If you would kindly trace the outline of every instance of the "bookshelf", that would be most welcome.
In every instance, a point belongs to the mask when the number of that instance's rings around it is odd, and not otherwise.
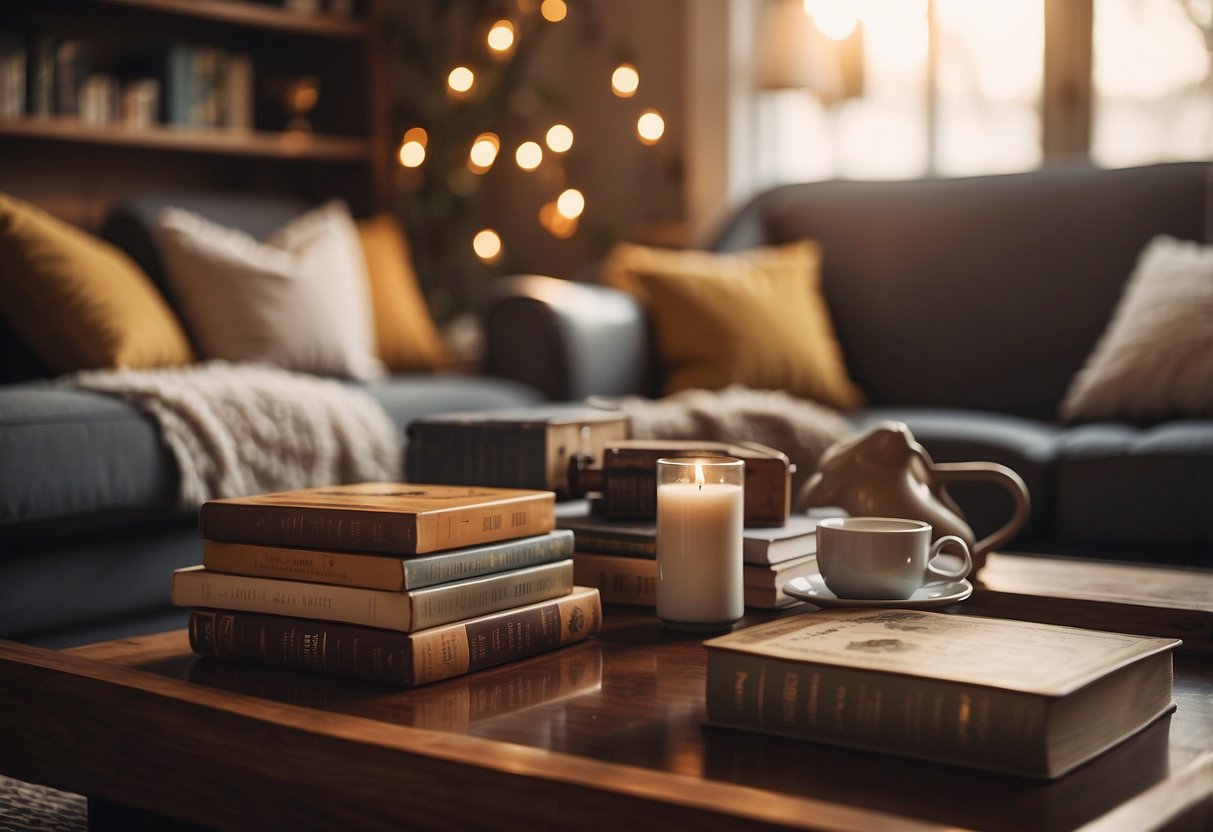
[[[332,13],[333,0],[318,0],[316,11],[296,11],[277,0],[10,0],[0,5],[0,61],[5,49],[26,51],[25,99],[18,112],[0,102],[0,179],[7,191],[40,204],[70,221],[93,228],[113,201],[143,190],[234,190],[283,191],[309,198],[343,197],[360,213],[386,206],[391,179],[390,101],[384,79],[387,65],[383,0],[355,0],[340,14]],[[65,114],[56,79],[50,112],[33,104],[34,54],[39,43],[80,44],[89,62],[79,75],[101,76],[110,86],[101,98],[75,100],[82,114]],[[155,97],[133,118],[123,92],[138,80],[154,80]],[[314,105],[294,112],[287,104],[297,83],[313,90]],[[197,85],[209,83],[215,103],[199,118]],[[221,63],[207,75],[200,55]],[[233,77],[237,59],[246,67],[239,83]],[[105,101],[103,111],[86,102]],[[193,105],[182,105],[192,90]],[[131,55],[141,58],[134,71]],[[59,72],[59,59],[48,63]]]

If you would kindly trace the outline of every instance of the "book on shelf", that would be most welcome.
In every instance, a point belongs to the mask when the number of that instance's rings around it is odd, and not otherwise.
[[[982,569],[976,575],[975,592],[965,605],[966,611],[1034,621],[1182,639],[1181,651],[1213,652],[1213,570],[998,552],[989,554]]]
[[[601,591],[603,602],[652,607],[656,605],[657,561],[652,559],[577,551],[573,556],[575,582],[580,585],[595,586]],[[803,603],[783,592],[782,588],[790,579],[817,572],[816,556],[811,555],[771,566],[749,564],[743,565],[743,599],[746,606],[764,609],[782,609]]]
[[[866,609],[821,612],[768,622],[708,640],[707,717],[709,724],[765,732],[1043,779],[1056,779],[1172,711],[1172,651],[1178,641],[1026,622],[905,610]]]
[[[554,528],[554,494],[549,491],[480,487],[391,483],[361,483],[211,500],[203,504],[199,513],[199,534],[206,539],[307,548],[386,553],[404,555],[425,553],[547,533]]]
[[[652,521],[628,521],[607,519],[590,514],[566,515],[561,514],[556,520],[557,527],[572,530],[576,537],[576,550],[653,559],[656,555],[656,524]],[[834,509],[820,509],[807,514],[792,514],[783,527],[744,527],[743,532],[743,561],[749,564],[770,565],[816,553],[816,527],[821,518],[838,515]]]
[[[209,570],[223,573],[324,583],[336,585],[398,591],[427,587],[452,581],[568,559],[573,553],[573,532],[566,530],[555,530],[546,534],[404,558],[386,555],[284,547],[209,540],[203,540],[203,565]]]
[[[392,591],[220,573],[196,565],[173,571],[170,598],[174,605],[184,607],[210,607],[320,619],[409,632],[568,594],[573,585],[573,566],[570,559],[411,590]]]
[[[0,118],[20,117],[26,115],[27,101],[27,67],[29,63],[28,50],[25,42],[20,38],[0,35]]]
[[[577,587],[560,598],[512,608],[410,633],[310,619],[218,609],[196,609],[191,615],[189,627],[190,646],[197,654],[247,663],[412,687],[458,676],[547,651],[590,637],[601,629],[602,615],[598,592],[592,588]]]
[[[627,436],[629,421],[623,414],[582,407],[550,406],[506,411],[438,414],[414,420],[408,427],[408,447],[405,461],[409,480],[421,482],[471,484],[551,490],[563,496],[568,494],[568,462],[580,455],[600,454],[606,442]]]

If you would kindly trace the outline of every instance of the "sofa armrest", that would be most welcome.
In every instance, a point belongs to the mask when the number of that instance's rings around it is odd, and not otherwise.
[[[631,296],[608,287],[534,275],[517,275],[494,280],[480,314],[485,336],[485,372],[521,381],[541,390],[549,399],[561,401],[581,400],[591,395],[651,395],[654,389],[649,328],[643,309]]]

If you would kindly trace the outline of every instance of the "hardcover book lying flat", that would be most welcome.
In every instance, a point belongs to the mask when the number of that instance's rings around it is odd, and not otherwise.
[[[881,609],[820,612],[776,620],[710,639],[706,698],[709,724],[753,730],[1044,779],[1057,778],[1137,732],[1172,710],[1172,651],[1179,641],[1042,624],[915,611]]]

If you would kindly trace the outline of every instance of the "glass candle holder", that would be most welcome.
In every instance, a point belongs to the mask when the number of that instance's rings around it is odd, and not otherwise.
[[[718,631],[730,628],[744,613],[742,558],[742,535],[744,512],[744,460],[727,457],[660,458],[657,463],[657,521],[656,544],[658,570],[656,608],[657,616],[669,627],[686,630]]]

